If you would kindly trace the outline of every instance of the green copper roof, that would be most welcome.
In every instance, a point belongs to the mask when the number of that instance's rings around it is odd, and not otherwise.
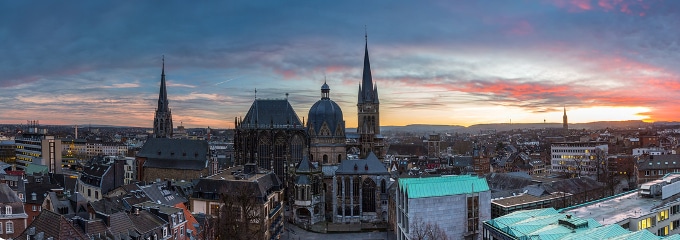
[[[403,178],[399,179],[399,186],[402,192],[405,192],[409,198],[421,198],[445,196],[474,193],[479,192],[489,191],[489,188],[486,179],[468,175],[462,175],[460,176],[446,176],[422,178]]]
[[[541,209],[518,211],[485,222],[484,224],[503,232],[511,239],[540,239],[573,240],[608,239],[638,239],[642,240],[675,239],[680,239],[677,235],[666,237],[666,238],[657,236],[646,230],[632,232],[616,224],[603,226],[593,219],[583,219],[561,213],[552,208]]]
[[[28,175],[30,175],[34,173],[42,173],[46,174],[48,171],[48,167],[44,165],[32,164],[28,164],[25,169],[25,173]]]

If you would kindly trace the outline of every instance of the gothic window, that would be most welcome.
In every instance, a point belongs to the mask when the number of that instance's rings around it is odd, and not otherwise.
[[[353,180],[353,190],[354,196],[356,200],[354,201],[358,201],[359,199],[355,197],[358,197],[360,193],[361,180],[362,179],[358,177],[354,177]]]
[[[272,166],[276,175],[277,175],[282,181],[285,173],[285,163],[286,157],[285,159],[286,153],[286,139],[284,134],[280,133],[275,137],[274,146],[274,166]]]
[[[328,157],[325,153],[323,156],[323,162],[324,164],[328,163]]]
[[[323,136],[330,136],[331,134],[328,126],[325,122],[320,129],[320,134],[318,135]]]
[[[366,178],[363,182],[362,191],[362,211],[365,212],[376,212],[376,185],[374,181],[370,178]]]
[[[291,145],[290,149],[291,153],[291,161],[295,163],[297,163],[301,161],[303,156],[303,151],[304,141],[302,137],[302,136],[295,134],[297,135],[294,135],[291,141]]]
[[[259,140],[257,152],[258,152],[258,163],[259,167],[267,169],[271,169],[271,139],[266,135],[268,134],[264,133],[260,135]]]
[[[337,163],[340,163],[341,161],[342,156],[343,155],[339,154],[337,156]]]

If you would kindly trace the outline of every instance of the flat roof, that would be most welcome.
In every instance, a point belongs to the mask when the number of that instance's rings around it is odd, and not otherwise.
[[[661,198],[647,198],[639,196],[639,191],[635,191],[623,195],[614,197],[600,202],[595,202],[579,207],[574,208],[565,212],[581,218],[592,218],[604,225],[616,224],[630,218],[637,218],[652,213],[652,209],[661,203]]]
[[[216,174],[205,177],[205,179],[218,180],[241,181],[254,181],[266,175],[270,172],[263,171],[258,168],[258,172],[254,174],[250,174],[248,178],[236,177],[243,173],[243,166],[236,166],[224,170]]]
[[[539,197],[534,196],[526,193],[516,196],[509,197],[492,200],[492,202],[503,207],[508,207],[521,205],[548,200],[553,199],[558,199],[564,196],[571,196],[571,193],[555,192],[550,194]]]

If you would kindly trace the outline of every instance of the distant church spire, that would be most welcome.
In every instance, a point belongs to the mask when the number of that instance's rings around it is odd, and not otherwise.
[[[565,134],[568,130],[568,120],[566,112],[566,106],[564,107],[563,122],[563,129],[565,132]]]
[[[154,125],[153,136],[156,138],[171,138],[173,131],[173,126],[171,113],[167,96],[166,83],[164,69],[164,57],[163,55],[162,64],[162,69],[160,89],[159,93],[158,104],[155,115],[154,121]]]

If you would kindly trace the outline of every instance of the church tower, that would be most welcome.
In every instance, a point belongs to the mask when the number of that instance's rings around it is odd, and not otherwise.
[[[566,134],[568,130],[568,123],[566,111],[566,107],[564,107],[563,122],[563,130],[565,133]]]
[[[357,133],[359,134],[360,152],[359,158],[365,158],[370,152],[374,152],[378,156],[383,156],[376,147],[375,137],[380,134],[379,109],[379,103],[377,86],[373,83],[367,46],[367,34],[366,36],[365,51],[363,71],[362,81],[359,88],[357,108],[358,116],[358,120]]]
[[[173,126],[171,112],[168,103],[166,88],[166,84],[164,70],[164,59],[163,57],[161,80],[159,96],[158,101],[158,105],[155,113],[153,135],[154,138],[171,138],[173,133]]]

